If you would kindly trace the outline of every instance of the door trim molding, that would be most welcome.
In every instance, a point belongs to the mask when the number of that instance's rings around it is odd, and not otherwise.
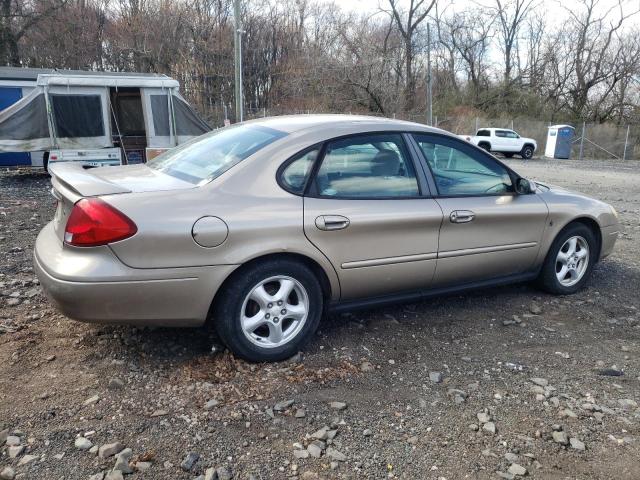
[[[433,253],[419,254],[373,259],[356,261],[346,262],[341,265],[341,269],[350,269],[366,267],[378,266],[396,264],[435,259],[439,256],[435,252]]]
[[[331,304],[327,307],[331,313],[340,313],[357,310],[377,308],[383,306],[396,304],[402,302],[415,302],[439,296],[455,294],[465,291],[474,290],[503,285],[509,285],[534,280],[539,274],[540,269],[538,268],[533,271],[463,284],[424,290],[417,290],[388,295],[362,298],[353,300],[339,301]]]
[[[536,242],[527,242],[521,243],[473,248],[447,251],[438,252],[438,258],[447,258],[470,255],[503,251],[520,249],[536,247],[539,244]]]

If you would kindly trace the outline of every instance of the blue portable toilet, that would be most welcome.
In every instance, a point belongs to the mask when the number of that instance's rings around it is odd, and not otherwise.
[[[554,125],[548,127],[548,132],[545,150],[545,157],[559,159],[569,159],[571,155],[571,151],[575,130],[574,126],[566,125]]]

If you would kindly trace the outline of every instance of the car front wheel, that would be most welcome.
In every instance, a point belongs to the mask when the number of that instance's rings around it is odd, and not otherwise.
[[[576,223],[565,228],[554,241],[550,249],[540,274],[539,283],[542,288],[551,293],[563,295],[575,293],[584,286],[590,275],[597,258],[597,240],[592,230],[585,225]]]
[[[278,259],[259,263],[242,270],[231,279],[227,287],[220,293],[214,309],[214,319],[216,328],[221,339],[234,354],[249,361],[278,361],[291,357],[301,349],[317,329],[323,310],[323,297],[321,288],[314,274],[306,265],[286,259]]]

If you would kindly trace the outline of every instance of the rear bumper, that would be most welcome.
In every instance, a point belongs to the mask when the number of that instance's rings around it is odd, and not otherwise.
[[[34,255],[34,269],[47,296],[61,312],[73,319],[89,322],[157,326],[200,326],[206,321],[211,301],[224,280],[237,267],[233,265],[165,269],[133,269],[123,264],[108,247],[78,248],[64,246],[49,223],[37,237]]]
[[[601,234],[602,242],[600,254],[600,260],[604,259],[611,254],[614,248],[615,243],[621,230],[621,225],[619,224],[609,226],[601,228]]]

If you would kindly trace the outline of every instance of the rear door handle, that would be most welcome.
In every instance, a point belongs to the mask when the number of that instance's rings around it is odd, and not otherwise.
[[[467,223],[473,221],[475,218],[475,213],[471,211],[467,210],[457,210],[450,213],[450,221],[453,223]]]
[[[340,230],[348,227],[351,221],[346,217],[339,215],[323,215],[317,217],[315,223],[318,229],[327,231],[330,230]]]

